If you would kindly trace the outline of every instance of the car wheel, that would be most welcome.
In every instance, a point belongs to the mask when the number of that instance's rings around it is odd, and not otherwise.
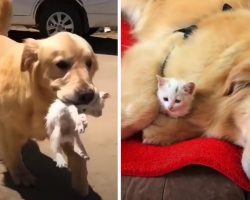
[[[68,32],[75,33],[81,36],[88,31],[85,27],[86,27],[86,23],[87,21],[81,14],[78,8],[69,4],[65,3],[58,3],[56,6],[50,5],[45,6],[43,10],[40,12],[39,21],[39,28],[42,35],[46,37],[62,31],[66,31]]]

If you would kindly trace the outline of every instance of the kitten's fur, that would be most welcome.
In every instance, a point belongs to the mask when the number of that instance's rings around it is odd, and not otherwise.
[[[93,116],[98,117],[102,115],[102,111],[104,104],[105,99],[109,97],[109,94],[104,92],[99,92],[90,104],[82,106],[77,107],[73,105],[66,105],[61,101],[57,99],[54,103],[52,103],[49,109],[48,113],[46,117],[46,126],[48,135],[50,139],[50,143],[52,151],[55,155],[55,160],[58,167],[66,167],[67,163],[64,158],[62,152],[61,144],[68,143],[73,145],[80,150],[80,155],[88,161],[89,157],[80,139],[79,134],[84,132],[88,124],[85,113]],[[79,114],[77,110],[82,110],[85,114]]]
[[[189,113],[190,109],[191,109],[193,100],[194,98],[194,94],[195,84],[192,82],[186,82],[186,81],[173,78],[164,78],[157,75],[158,83],[158,89],[157,94],[159,101],[161,105],[161,111],[162,113],[166,113],[170,116],[175,118],[184,116]]]

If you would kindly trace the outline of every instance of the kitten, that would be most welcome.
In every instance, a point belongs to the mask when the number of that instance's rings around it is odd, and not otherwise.
[[[77,107],[73,105],[67,105],[58,99],[53,103],[51,105],[48,111],[46,118],[46,123],[47,133],[49,137],[50,141],[51,148],[55,156],[55,160],[58,167],[66,167],[67,163],[63,156],[63,151],[61,145],[65,143],[69,143],[81,151],[79,153],[84,159],[88,160],[89,157],[85,149],[83,144],[80,139],[79,134],[84,132],[88,124],[87,119],[85,114],[92,115],[98,117],[102,115],[102,110],[104,106],[104,100],[110,96],[109,94],[104,92],[96,93],[96,96],[90,104],[82,106]],[[84,113],[79,114],[79,110],[84,108]]]
[[[164,78],[157,75],[158,83],[158,88],[157,95],[161,105],[161,112],[166,113],[170,116],[176,118],[184,116],[189,113],[190,110],[192,106],[192,102],[194,97],[195,84],[192,82],[187,82],[183,80],[179,80],[172,78]]]

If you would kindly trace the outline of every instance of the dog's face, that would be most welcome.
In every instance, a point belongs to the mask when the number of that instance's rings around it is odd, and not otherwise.
[[[29,71],[32,75],[33,79],[40,87],[54,91],[57,97],[64,102],[77,105],[80,104],[88,104],[94,98],[95,92],[92,79],[98,67],[96,57],[91,47],[85,40],[78,36],[70,33],[63,32],[55,35],[49,38],[41,40],[37,40],[29,39],[25,41],[21,67],[21,71]]]

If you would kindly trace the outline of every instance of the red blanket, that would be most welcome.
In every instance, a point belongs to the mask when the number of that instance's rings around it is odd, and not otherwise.
[[[122,170],[121,168],[122,175],[133,176],[141,176],[148,177],[164,175],[173,171],[189,165],[201,165],[210,167],[218,171],[226,176],[245,190],[250,191],[250,182],[243,172],[241,165],[241,156],[242,152],[241,148],[224,141],[213,139],[194,139],[166,147],[153,146],[149,145],[145,145],[141,143],[141,138],[134,138],[122,142],[122,149],[121,153],[122,161]],[[131,36],[129,24],[122,20],[122,52],[123,52],[135,43],[135,39]]]

